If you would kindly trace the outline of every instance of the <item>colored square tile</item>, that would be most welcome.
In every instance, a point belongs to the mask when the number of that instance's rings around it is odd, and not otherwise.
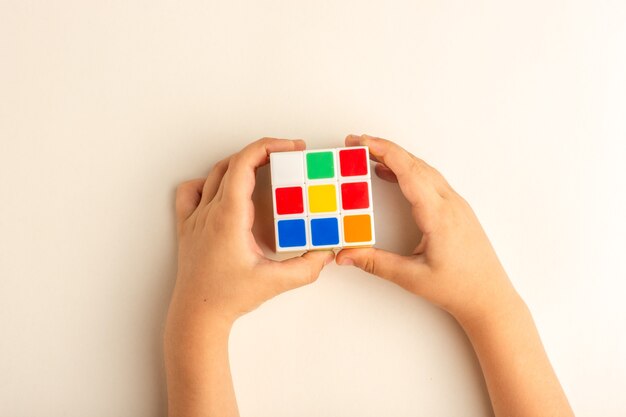
[[[366,176],[369,172],[369,163],[367,150],[362,147],[358,148],[348,148],[339,150],[339,158],[340,172],[342,177],[359,176]]]
[[[306,247],[307,243],[306,234],[306,227],[304,219],[286,219],[277,221],[277,232],[278,246],[281,248],[295,248]]]
[[[319,152],[306,152],[306,165],[307,179],[309,180],[324,179],[329,179],[335,177],[335,170],[334,153],[331,151],[323,151]]]
[[[270,159],[271,181],[273,186],[277,186],[301,184],[305,182],[304,171],[304,162],[303,153],[300,151],[294,151],[292,152],[274,152],[270,154]]]
[[[319,185],[312,185],[308,186],[308,199],[309,211],[312,213],[337,212],[337,197],[336,186],[333,184],[321,184]]]
[[[370,206],[370,198],[369,185],[367,181],[362,181],[358,182],[341,183],[341,202],[343,210],[368,209]]]
[[[373,240],[372,226],[372,222],[370,214],[361,214],[357,215],[348,215],[343,217],[343,222],[344,240],[348,243],[352,243],[369,242]]]
[[[280,215],[299,214],[304,213],[303,187],[299,186],[292,187],[281,187],[275,189],[275,199],[276,213]]]
[[[310,219],[311,244],[314,247],[340,246],[339,228],[339,221],[337,217],[331,217],[329,218],[314,218]]]

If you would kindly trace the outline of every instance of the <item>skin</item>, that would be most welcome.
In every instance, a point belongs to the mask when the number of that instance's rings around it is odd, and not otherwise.
[[[353,266],[392,282],[449,312],[461,325],[474,347],[484,375],[495,416],[574,416],[546,354],[529,310],[510,282],[477,218],[466,201],[454,191],[438,171],[392,142],[366,135],[348,135],[345,146],[365,145],[369,147],[377,176],[397,184],[412,207],[412,216],[422,234],[421,241],[409,257],[374,248],[344,249],[337,254],[336,261],[339,265]],[[255,183],[255,170],[268,162],[270,152],[305,149],[304,141],[265,138],[249,145],[240,152],[216,164],[207,178],[189,181],[177,187],[176,210],[179,247],[177,279],[168,314],[164,342],[170,416],[239,416],[229,367],[228,340],[234,320],[284,291],[314,282],[322,269],[334,256],[332,251],[314,251],[279,263],[264,257],[251,232],[254,210],[251,198]]]

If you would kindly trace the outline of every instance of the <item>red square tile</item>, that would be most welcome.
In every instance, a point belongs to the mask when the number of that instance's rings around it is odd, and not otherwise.
[[[275,192],[276,210],[278,215],[296,214],[303,213],[304,209],[303,196],[303,191],[302,187],[297,186],[295,187],[288,187],[276,188]]]
[[[365,149],[361,148],[357,148],[355,149],[344,149],[339,151],[340,169],[341,175],[345,177],[350,176],[354,176],[367,175],[369,162],[367,158]]]
[[[342,207],[344,210],[363,209],[369,208],[370,200],[368,182],[356,182],[354,183],[345,183],[341,184]]]

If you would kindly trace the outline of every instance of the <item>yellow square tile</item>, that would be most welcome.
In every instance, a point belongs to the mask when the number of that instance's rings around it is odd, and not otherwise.
[[[309,210],[311,213],[334,212],[337,210],[337,199],[336,186],[331,184],[324,184],[322,185],[312,185],[308,187],[308,194]]]

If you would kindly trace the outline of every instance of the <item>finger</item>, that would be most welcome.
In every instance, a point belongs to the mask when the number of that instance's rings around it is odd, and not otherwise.
[[[368,146],[371,155],[381,162],[392,171],[394,172],[399,181],[405,180],[410,182],[414,182],[419,177],[427,182],[421,181],[425,185],[429,185],[433,188],[434,182],[430,171],[430,167],[422,160],[416,157],[398,145],[388,140],[367,135],[358,136],[350,135],[346,139],[346,143],[353,145]],[[423,186],[425,192],[429,189]]]
[[[387,140],[366,135],[358,136],[351,135],[346,138],[346,144],[368,146],[370,152],[395,174],[403,194],[413,207],[417,224],[421,231],[427,233],[433,228],[437,209],[442,200],[442,196],[437,192],[435,183],[436,181],[430,168],[425,162],[417,158],[396,144]]]
[[[318,278],[323,267],[332,261],[334,257],[334,251],[309,251],[298,257],[288,259],[283,261],[271,263],[271,276],[280,281],[281,287],[287,290],[296,288],[314,282]]]
[[[374,248],[360,248],[356,249],[343,249],[337,254],[336,261],[338,265],[353,265],[369,273],[393,282],[410,291],[415,293],[415,288],[418,281],[429,274],[429,268],[426,264],[420,263],[413,258]]]
[[[345,145],[348,146],[358,146],[362,145],[360,143],[361,135],[350,134],[346,136],[345,141]]]
[[[441,173],[423,160],[410,153],[403,148],[391,141],[365,134],[361,136],[363,141],[371,141],[375,146],[379,145],[389,150],[387,160],[391,159],[395,160],[395,153],[408,155],[410,158],[409,163],[412,164],[412,174],[423,176],[434,188],[440,195],[441,197],[445,197],[451,191],[451,187]],[[377,156],[380,160],[379,162],[385,163],[385,155],[379,155],[376,151],[373,156]],[[398,176],[397,170],[393,166],[385,165],[389,168]]]
[[[250,201],[254,189],[256,169],[268,163],[270,152],[295,151],[305,150],[305,144],[303,140],[293,140],[270,138],[263,138],[250,144],[231,158],[228,168],[224,176],[223,193],[223,198],[236,205],[242,203],[246,203]]]
[[[232,155],[228,157],[221,160],[214,165],[209,174],[204,185],[202,192],[202,198],[200,204],[205,205],[212,201],[215,198],[217,191],[228,168],[229,162],[232,157]]]
[[[379,177],[384,180],[390,182],[396,183],[399,181],[398,180],[395,174],[387,167],[383,164],[378,162],[375,166],[375,171],[378,176]]]
[[[205,179],[194,179],[180,184],[176,189],[175,208],[177,219],[179,223],[190,217],[200,203],[201,199],[202,191]]]

